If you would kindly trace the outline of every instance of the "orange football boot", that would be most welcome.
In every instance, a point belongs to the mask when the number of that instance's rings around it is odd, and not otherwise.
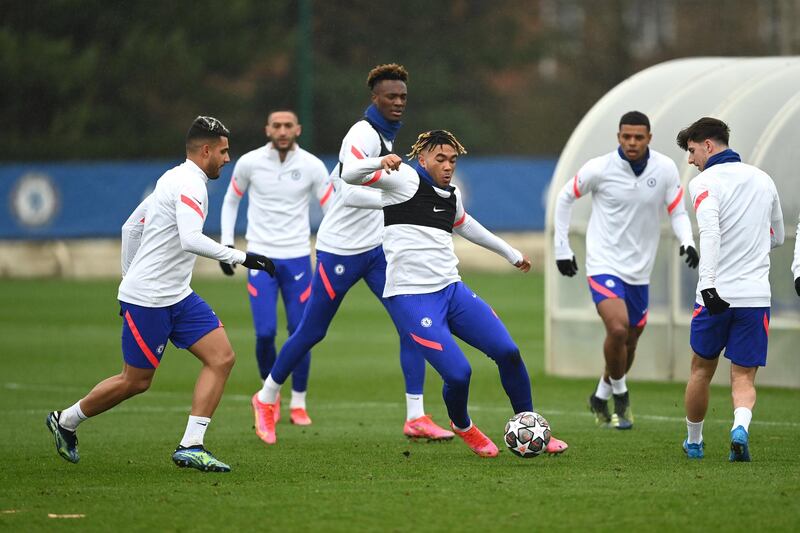
[[[454,438],[454,433],[443,428],[434,423],[430,416],[426,414],[415,419],[406,421],[404,425],[403,432],[408,438],[423,438],[431,441],[450,440]]]
[[[251,402],[254,411],[255,419],[255,428],[257,436],[263,441],[268,444],[276,444],[275,419],[275,410],[276,404],[264,403],[260,402],[257,393],[253,395]]]
[[[290,422],[295,425],[303,426],[307,426],[313,424],[305,408],[291,408],[290,413]]]
[[[467,445],[473,452],[482,457],[496,457],[498,454],[498,449],[496,445],[473,424],[469,430],[463,432],[457,429],[451,421],[450,425],[455,434],[464,440]]]

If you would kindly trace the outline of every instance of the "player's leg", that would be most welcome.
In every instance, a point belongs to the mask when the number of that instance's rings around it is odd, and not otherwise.
[[[749,427],[752,417],[752,411],[756,401],[756,390],[754,382],[758,367],[766,365],[770,312],[770,308],[734,308],[729,340],[724,357],[731,359],[731,384],[734,420],[731,430],[731,448],[729,461],[750,461],[749,444]]]
[[[76,431],[78,425],[87,419],[108,410],[127,399],[148,389],[152,381],[155,369],[160,362],[170,330],[169,315],[169,308],[147,308],[121,302],[122,330],[122,349],[124,361],[123,369],[120,374],[110,377],[97,384],[85,397],[66,409],[49,413],[46,419],[46,425],[53,434],[57,451],[66,460],[75,463],[79,460]]]
[[[256,270],[249,270],[247,288],[252,316],[256,337],[256,358],[260,376],[262,381],[268,376],[276,358],[275,340],[277,325],[276,309],[279,281],[280,275],[286,275],[286,268],[281,260],[274,260],[276,271],[275,278],[262,271]]]
[[[429,415],[425,413],[423,396],[425,375],[425,358],[417,349],[409,335],[400,335],[400,363],[404,378],[406,397],[406,418],[403,428],[403,433],[410,438],[422,438],[430,440],[451,440],[455,435],[436,424]],[[370,262],[364,280],[375,295],[388,310],[388,301],[382,297],[385,283],[386,260],[381,246],[370,252]]]
[[[458,337],[487,355],[496,363],[502,384],[515,414],[527,411],[533,411],[530,377],[518,347],[500,318],[491,307],[464,283],[459,282],[453,285],[453,293],[450,299],[447,319],[451,331]],[[567,449],[567,444],[553,436],[548,446],[548,453],[561,453]]]
[[[452,285],[435,293],[415,295],[400,295],[389,298],[388,306],[400,335],[409,336],[413,341],[415,347],[443,378],[443,396],[454,432],[478,455],[490,457],[496,456],[498,452],[496,445],[473,424],[467,409],[471,368],[466,358],[450,332],[447,322],[448,301],[452,294]]]
[[[301,320],[306,303],[310,297],[312,273],[310,255],[297,258],[286,260],[290,272],[287,276],[280,279],[280,288],[287,319],[287,330],[290,337],[297,328]],[[311,420],[307,413],[306,396],[310,367],[311,354],[309,350],[294,369],[292,373],[292,394],[290,406],[290,419],[293,424],[302,425],[311,425]]]
[[[281,386],[311,348],[323,339],[334,316],[348,290],[362,277],[366,264],[363,254],[344,256],[317,251],[317,268],[311,284],[311,292],[297,328],[282,346],[272,370],[261,388],[253,397],[251,401],[254,410],[256,433],[268,445],[276,442],[274,419],[275,404]]]
[[[724,315],[710,316],[706,309],[696,304],[692,317],[690,333],[690,344],[693,352],[690,373],[685,392],[685,402],[687,437],[683,444],[683,448],[689,458],[704,458],[704,444],[702,434],[704,419],[707,412],[710,394],[710,383],[717,367],[719,355],[727,342],[728,318]]]
[[[611,415],[608,406],[608,400],[615,396],[615,405],[622,404],[627,392],[627,386],[625,378],[628,361],[627,345],[629,324],[627,306],[625,302],[625,286],[620,278],[609,275],[597,275],[588,278],[591,293],[599,315],[603,321],[606,331],[603,348],[605,363],[605,370],[594,393],[589,397],[589,405],[596,418],[596,423],[602,427],[616,427],[620,429],[628,429],[632,426],[629,421]]]
[[[224,472],[230,471],[230,467],[215,458],[204,446],[204,436],[222,396],[225,385],[235,362],[235,355],[221,322],[205,301],[193,293],[174,308],[174,326],[171,340],[177,347],[188,349],[202,364],[195,386],[191,411],[183,438],[173,454],[173,460],[179,467],[190,467],[205,471]]]

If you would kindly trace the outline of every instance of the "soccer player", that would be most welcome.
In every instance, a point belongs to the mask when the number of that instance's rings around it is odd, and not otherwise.
[[[626,376],[632,366],[638,341],[647,323],[649,292],[649,278],[654,264],[660,236],[661,216],[666,212],[670,217],[671,226],[680,244],[679,254],[686,255],[686,264],[695,269],[699,261],[692,235],[691,224],[683,203],[683,192],[675,163],[668,157],[648,147],[652,137],[649,118],[641,112],[631,111],[621,116],[617,138],[619,145],[614,151],[588,161],[560,191],[555,210],[555,228],[554,245],[557,268],[562,275],[572,277],[579,271],[568,237],[572,205],[576,199],[592,194],[592,211],[586,235],[586,267],[590,292],[606,330],[603,348],[605,368],[594,393],[589,396],[589,406],[599,426],[623,430],[632,428],[633,422]],[[614,413],[610,413],[607,401],[614,396]]]
[[[676,143],[688,153],[688,161],[702,172],[689,183],[689,192],[695,209],[699,232],[700,262],[696,301],[691,323],[690,344],[693,352],[690,377],[685,392],[686,421],[688,434],[682,446],[689,458],[699,459],[704,457],[703,423],[708,407],[710,386],[722,349],[731,363],[731,383],[734,420],[730,436],[730,461],[750,461],[748,430],[756,397],[754,381],[758,367],[766,365],[771,294],[769,281],[770,249],[783,244],[784,236],[783,216],[776,188],[770,176],[758,168],[742,163],[739,155],[728,147],[730,129],[725,123],[715,118],[704,117],[679,132]]]
[[[354,207],[373,204],[378,193],[372,190],[343,183],[339,176],[343,170],[369,157],[385,156],[390,153],[406,106],[408,73],[403,66],[395,64],[378,65],[368,73],[367,84],[371,91],[372,104],[367,108],[364,118],[351,127],[342,142],[338,164],[331,174],[329,207],[316,236],[317,266],[311,286],[311,293],[299,325],[283,346],[273,367],[262,388],[252,398],[257,436],[270,445],[276,442],[274,419],[279,388],[308,351],[325,337],[329,325],[348,290],[362,278],[373,293],[386,305],[382,298],[386,273],[386,261],[381,243],[383,231],[383,213],[379,211]],[[403,430],[407,437],[434,440],[450,440],[454,434],[438,426],[424,410],[423,395],[425,360],[411,345],[409,339],[401,338],[400,360],[405,380],[407,415]]]
[[[800,220],[799,218],[797,231],[796,236],[794,254],[794,258],[792,266],[793,277],[794,277],[796,293],[800,296]]]
[[[276,277],[263,276],[259,270],[249,271],[247,287],[256,335],[256,357],[262,382],[269,375],[276,357],[275,339],[277,324],[276,308],[279,289],[283,298],[289,336],[296,330],[311,291],[311,267],[309,241],[310,234],[308,205],[313,193],[325,211],[330,200],[331,191],[326,192],[328,173],[322,161],[299,146],[296,141],[302,129],[296,114],[290,110],[275,110],[268,115],[265,131],[269,141],[266,145],[245,154],[237,161],[225,197],[221,213],[221,244],[233,247],[235,226],[239,202],[246,192],[249,196],[246,238],[248,251],[269,256],[276,266]],[[306,352],[292,374],[292,394],[290,408],[290,422],[299,425],[312,424],[306,408],[306,396],[311,354]],[[220,266],[226,275],[233,276],[235,266],[221,261]],[[279,402],[275,410],[276,420],[280,417]]]
[[[455,231],[469,240],[499,254],[524,273],[530,271],[531,261],[503,240],[493,234],[465,212],[460,191],[451,185],[457,158],[467,152],[451,132],[435,130],[421,134],[408,155],[414,161],[414,166],[403,164],[401,158],[394,154],[366,158],[343,167],[342,178],[349,183],[373,187],[381,191],[385,230],[383,242],[387,260],[386,283],[383,294],[400,336],[413,340],[413,347],[426,358],[444,380],[443,394],[453,430],[478,456],[493,457],[499,453],[496,445],[472,423],[467,407],[471,369],[468,361],[454,339],[453,334],[483,352],[497,363],[501,381],[515,413],[533,410],[530,379],[518,348],[500,319],[489,306],[460,279],[451,233]],[[561,453],[567,448],[566,443],[552,437],[547,449],[548,453]]]
[[[45,421],[54,438],[57,451],[66,460],[77,464],[79,457],[76,430],[79,424],[148,389],[163,355],[168,338],[176,347],[188,349],[203,365],[196,383],[191,411],[184,435],[172,456],[172,460],[180,467],[192,467],[203,471],[228,472],[230,467],[204,448],[204,435],[222,395],[225,384],[234,363],[234,353],[220,321],[206,302],[191,290],[190,284],[195,258],[199,255],[274,274],[274,265],[267,257],[226,247],[201,234],[208,208],[207,180],[218,178],[220,170],[229,160],[229,131],[220,121],[212,117],[199,116],[193,122],[186,136],[186,161],[162,175],[152,193],[139,205],[123,227],[122,281],[118,293],[122,323],[122,349],[124,362],[122,372],[99,383],[82,399],[66,409],[49,413]]]

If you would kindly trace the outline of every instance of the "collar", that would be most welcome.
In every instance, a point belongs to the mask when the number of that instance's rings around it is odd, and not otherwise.
[[[402,126],[402,121],[389,121],[380,113],[374,104],[371,104],[365,111],[364,118],[374,126],[381,134],[385,138],[393,143],[399,130]]]
[[[713,155],[708,159],[704,168],[704,171],[717,164],[720,164],[734,162],[741,162],[741,158],[739,154],[731,149],[729,148],[725,150]]]
[[[273,158],[280,161],[280,154],[277,148],[275,148],[272,142],[268,142],[265,147],[269,158]],[[289,159],[292,158],[298,147],[297,141],[292,145],[292,148],[287,151],[286,158],[283,162],[284,163],[288,162]]]
[[[203,170],[193,161],[187,158],[184,164],[188,169],[197,174],[203,179],[204,183],[208,182],[209,178]]]
[[[649,148],[647,148],[644,157],[638,160],[634,161],[629,160],[626,156],[621,146],[618,146],[617,153],[624,161],[628,162],[633,172],[637,177],[641,175],[644,171],[647,165],[650,155]]]

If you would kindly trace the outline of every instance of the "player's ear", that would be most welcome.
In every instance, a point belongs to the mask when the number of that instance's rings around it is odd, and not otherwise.
[[[297,128],[297,132],[296,136],[298,137],[301,135],[302,131],[302,125],[298,123],[296,127]]]

